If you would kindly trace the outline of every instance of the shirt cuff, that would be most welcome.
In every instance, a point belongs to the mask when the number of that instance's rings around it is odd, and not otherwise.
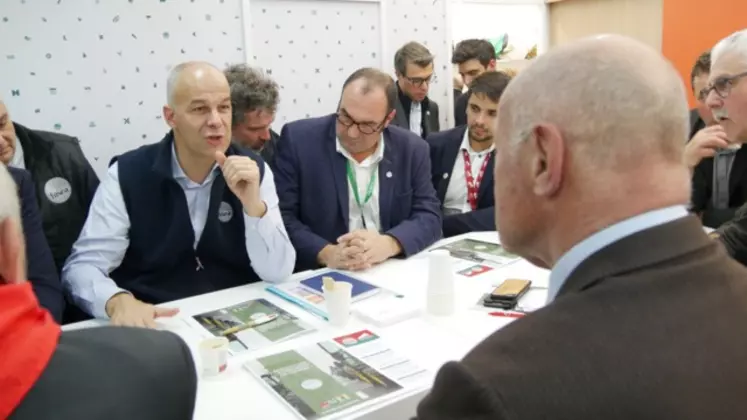
[[[252,232],[259,232],[260,236],[264,236],[272,232],[273,224],[272,219],[269,214],[269,210],[261,217],[255,217],[247,215],[246,212],[242,212],[244,219],[245,226],[245,230],[247,234],[247,239],[255,235],[248,235]]]
[[[106,304],[114,295],[122,293],[131,294],[127,291],[118,287],[113,283],[111,284],[107,283],[100,285],[96,288],[95,296],[97,296],[90,312],[95,318],[104,319],[108,319],[110,318],[106,311]]]

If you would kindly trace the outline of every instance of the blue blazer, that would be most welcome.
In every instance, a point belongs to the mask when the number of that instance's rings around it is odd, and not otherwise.
[[[62,322],[62,316],[65,304],[61,284],[51,251],[43,230],[41,214],[38,206],[34,184],[30,173],[25,170],[11,167],[7,168],[18,186],[21,205],[22,227],[24,232],[26,248],[27,268],[27,276],[41,306],[49,311],[58,324]]]
[[[490,231],[495,230],[494,195],[493,191],[494,179],[493,173],[495,152],[492,152],[485,170],[478,192],[477,210],[467,213],[443,216],[443,231],[444,237],[450,237],[469,232],[480,231]],[[440,201],[443,205],[454,165],[460,152],[460,148],[467,126],[460,126],[453,129],[432,134],[427,138],[430,148],[432,175],[432,182]]]
[[[336,151],[336,115],[302,120],[286,124],[276,145],[273,167],[280,206],[286,228],[297,253],[296,270],[318,268],[317,254],[327,245],[335,243],[338,237],[348,232],[349,199],[346,172],[346,158]],[[422,250],[441,238],[441,220],[438,200],[430,180],[430,164],[427,144],[418,136],[406,130],[391,125],[382,132],[385,142],[384,157],[378,167],[381,231],[399,240],[405,258]]]

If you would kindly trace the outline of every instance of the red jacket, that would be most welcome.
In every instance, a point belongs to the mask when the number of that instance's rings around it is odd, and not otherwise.
[[[29,282],[18,284],[0,285],[0,391],[0,418],[7,418],[20,403],[45,369],[56,348],[60,334],[60,328],[46,310],[41,309]]]

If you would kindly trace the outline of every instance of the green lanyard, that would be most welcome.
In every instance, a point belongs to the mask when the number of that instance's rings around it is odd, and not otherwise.
[[[374,170],[371,176],[366,190],[366,194],[364,198],[363,202],[361,202],[358,189],[358,186],[355,173],[349,161],[346,162],[347,176],[349,181],[352,187],[354,195],[355,200],[362,213],[362,208],[371,198],[373,194],[374,186],[377,174],[377,170]]]

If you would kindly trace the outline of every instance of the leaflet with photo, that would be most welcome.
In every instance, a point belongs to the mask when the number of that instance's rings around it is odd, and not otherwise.
[[[264,299],[256,299],[197,315],[192,317],[194,325],[215,336],[221,337],[226,336],[229,340],[229,350],[233,354],[257,350],[272,344],[300,336],[315,331],[312,326],[293,315]]]
[[[427,385],[432,375],[408,359],[397,355],[385,345],[378,336],[365,330],[299,348],[262,357],[246,362],[243,366],[277,395],[299,418],[312,420],[332,417],[337,418],[363,407]]]
[[[520,260],[521,258],[506,251],[500,244],[472,239],[463,239],[447,244],[432,250],[447,250],[451,256],[459,260],[455,265],[455,271],[459,274],[466,277],[473,277],[490,271],[495,268],[504,266],[514,262]]]

